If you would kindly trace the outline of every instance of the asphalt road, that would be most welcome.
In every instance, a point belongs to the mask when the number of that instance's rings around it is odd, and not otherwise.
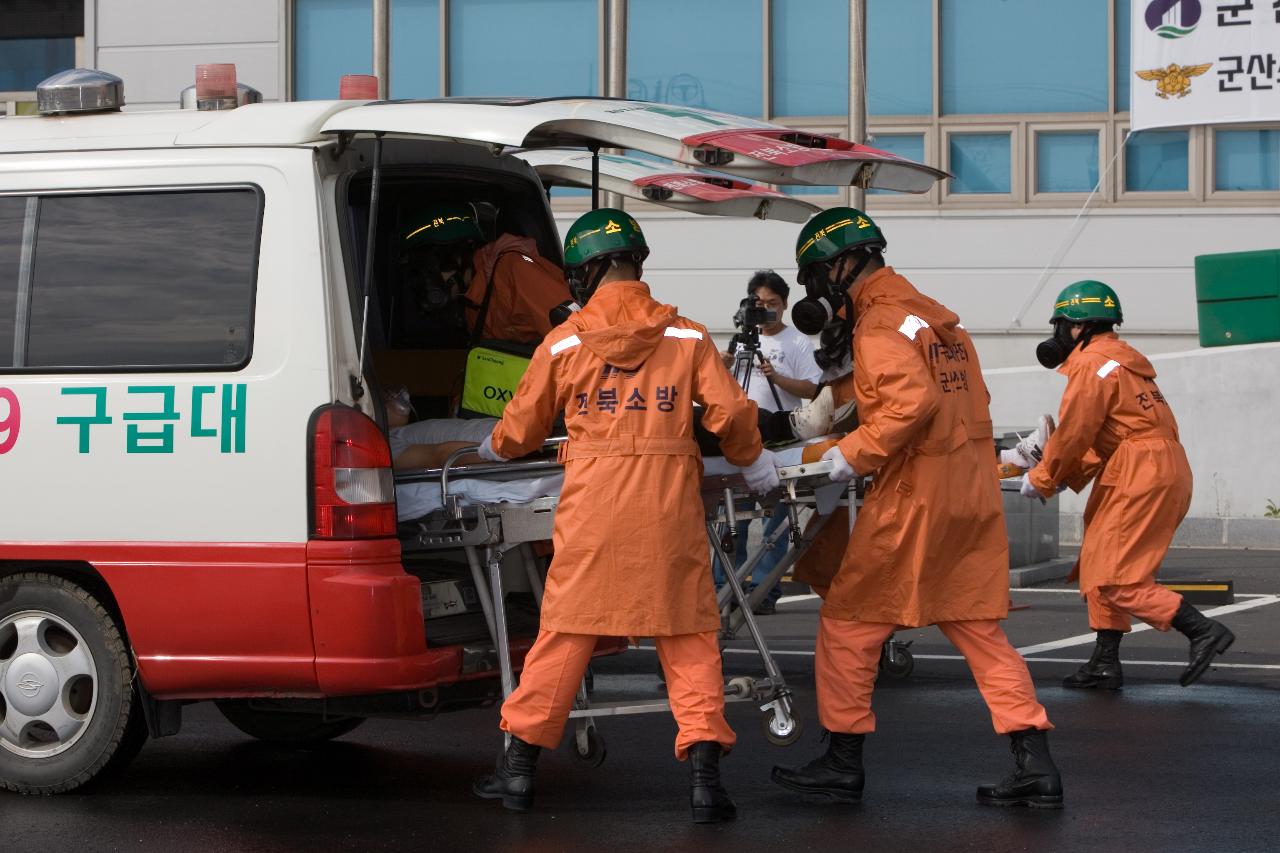
[[[450,850],[796,850],[1275,851],[1280,842],[1280,595],[1280,553],[1177,551],[1167,560],[1164,578],[1230,577],[1236,580],[1237,604],[1220,616],[1238,635],[1237,644],[1199,684],[1185,690],[1176,684],[1186,645],[1180,635],[1144,631],[1124,640],[1126,688],[1116,695],[1063,690],[1058,683],[1088,655],[1088,642],[1063,643],[1087,632],[1084,606],[1062,586],[1011,592],[1016,609],[1005,627],[1027,656],[1041,697],[1057,727],[1050,740],[1066,786],[1067,807],[1060,812],[986,808],[974,803],[974,786],[1002,777],[1012,766],[1007,739],[997,737],[968,671],[936,629],[903,632],[917,658],[914,674],[902,681],[883,679],[874,699],[880,729],[866,741],[867,787],[862,805],[852,807],[807,800],[772,785],[768,771],[776,763],[803,763],[822,749],[814,707],[812,643],[817,607],[813,599],[792,600],[763,620],[808,729],[798,744],[773,747],[761,735],[759,710],[747,703],[730,704],[729,719],[741,736],[739,746],[723,763],[726,784],[739,806],[739,820],[729,825],[695,826],[688,822],[687,769],[671,757],[674,725],[666,714],[604,719],[609,758],[598,768],[586,767],[565,746],[540,760],[536,811],[518,816],[470,795],[470,780],[490,767],[499,744],[496,708],[463,711],[425,722],[376,720],[335,742],[298,751],[274,748],[246,739],[206,704],[189,707],[181,735],[149,743],[123,776],[91,792],[48,799],[0,796],[0,851],[106,850],[205,851]],[[657,689],[654,653],[637,649],[597,665],[596,697],[647,695]],[[727,674],[761,674],[758,659],[739,641],[727,653]]]

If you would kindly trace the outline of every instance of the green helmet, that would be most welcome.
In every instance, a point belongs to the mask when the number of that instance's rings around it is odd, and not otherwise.
[[[830,261],[848,250],[860,247],[883,249],[888,244],[881,231],[871,218],[861,211],[850,207],[836,207],[817,213],[802,229],[796,243],[796,257],[797,267],[802,270],[810,264]]]
[[[1123,316],[1119,298],[1113,289],[1106,284],[1095,280],[1084,280],[1073,283],[1060,292],[1054,303],[1054,309],[1050,323],[1062,318],[1072,322],[1082,322],[1095,320],[1118,324],[1123,322]]]
[[[582,266],[594,259],[607,255],[627,253],[638,254],[641,261],[648,256],[649,250],[642,231],[634,219],[624,211],[614,208],[601,208],[587,213],[577,219],[569,230],[564,243],[565,266],[570,269]]]
[[[483,242],[483,235],[478,223],[474,209],[470,204],[440,204],[420,211],[408,217],[404,240],[406,247],[447,245],[462,242]]]

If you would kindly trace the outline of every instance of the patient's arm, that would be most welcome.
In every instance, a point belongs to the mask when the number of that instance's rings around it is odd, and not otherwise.
[[[396,470],[441,469],[452,453],[462,448],[475,446],[476,442],[464,441],[450,441],[436,444],[414,444],[409,446],[394,458],[392,467]],[[463,464],[475,464],[483,461],[477,454],[471,453],[463,455],[457,462]]]

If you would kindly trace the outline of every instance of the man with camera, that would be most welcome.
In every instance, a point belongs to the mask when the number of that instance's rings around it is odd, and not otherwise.
[[[760,270],[753,275],[747,286],[748,296],[743,299],[733,320],[739,330],[721,358],[761,411],[791,412],[817,393],[822,371],[815,360],[813,345],[807,336],[782,322],[790,289],[783,278],[772,270]],[[789,541],[784,537],[757,564],[752,574],[752,588],[763,582],[786,553]],[[747,559],[747,538],[750,522],[740,522],[735,532],[736,562],[740,566]],[[773,614],[781,592],[781,586],[776,584],[754,610],[759,615]],[[776,513],[765,522],[764,537],[770,536],[787,516]],[[723,583],[724,574],[716,564],[716,584]]]

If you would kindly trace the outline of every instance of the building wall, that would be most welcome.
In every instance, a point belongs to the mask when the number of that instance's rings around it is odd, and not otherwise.
[[[259,90],[267,101],[284,99],[286,75],[285,20],[284,4],[251,0],[219,0],[215,3],[174,2],[170,0],[85,0],[85,52],[89,65],[122,77],[128,110],[176,108],[181,90],[194,83],[194,66],[203,63],[236,63],[239,81]]]

